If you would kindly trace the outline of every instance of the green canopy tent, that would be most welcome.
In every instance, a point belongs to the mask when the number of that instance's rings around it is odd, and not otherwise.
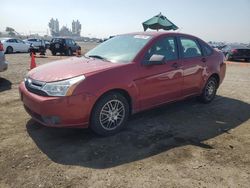
[[[177,26],[170,21],[164,16],[161,13],[157,15],[146,21],[142,23],[144,30],[145,31],[149,28],[155,30],[159,31],[158,30],[160,29],[167,30],[177,30],[178,28]]]

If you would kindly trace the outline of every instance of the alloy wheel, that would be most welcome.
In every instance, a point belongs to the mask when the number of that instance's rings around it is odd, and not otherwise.
[[[102,108],[99,116],[99,120],[102,127],[106,130],[111,130],[115,129],[122,124],[123,121],[125,116],[125,107],[123,103],[120,100],[115,99],[108,101]]]

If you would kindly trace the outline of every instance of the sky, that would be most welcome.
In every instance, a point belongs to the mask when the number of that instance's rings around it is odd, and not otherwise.
[[[18,32],[23,34],[38,33],[44,35],[49,32],[48,23],[51,18],[57,18],[61,26],[65,25],[71,28],[72,20],[78,19],[82,25],[81,36],[105,38],[113,35],[138,31],[143,31],[142,22],[156,15],[160,12],[181,29],[176,32],[188,33],[199,37],[206,41],[235,42],[239,42],[250,43],[250,0],[208,0],[204,1],[200,0],[126,0],[84,0],[80,1],[44,0],[27,0],[23,1],[17,0],[1,0],[0,7],[1,16],[0,17],[0,31],[4,31],[7,26],[12,27]]]

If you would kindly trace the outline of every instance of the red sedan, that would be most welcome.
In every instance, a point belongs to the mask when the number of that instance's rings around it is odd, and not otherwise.
[[[217,89],[223,80],[225,75],[226,67],[224,60],[224,55],[220,52],[213,49],[206,43],[198,38],[187,34],[160,32],[143,32],[121,35],[108,40],[91,50],[82,57],[76,57],[58,61],[40,66],[30,71],[24,81],[19,86],[22,101],[25,108],[32,118],[44,125],[54,127],[80,127],[84,128],[89,127],[99,134],[104,135],[110,135],[119,131],[125,126],[129,116],[140,111],[156,107],[163,104],[184,99],[191,96],[199,96],[200,100],[205,103],[209,103],[214,99]]]

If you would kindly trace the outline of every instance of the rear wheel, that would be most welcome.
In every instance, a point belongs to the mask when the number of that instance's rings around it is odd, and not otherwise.
[[[107,94],[100,98],[100,99],[95,106],[92,112],[91,119],[91,123],[90,128],[95,132],[100,135],[104,136],[108,136],[116,133],[120,131],[126,124],[126,122],[129,116],[129,105],[127,100],[124,96],[119,93],[115,92],[112,92]]]
[[[56,52],[55,51],[51,51],[53,56],[57,55],[56,54]]]
[[[9,54],[13,53],[13,48],[10,46],[8,46],[6,50],[6,53]]]
[[[199,98],[200,98],[201,102],[205,103],[209,103],[215,98],[217,90],[218,84],[218,82],[216,78],[214,77],[210,77],[212,78],[209,78],[204,88],[202,93]]]

